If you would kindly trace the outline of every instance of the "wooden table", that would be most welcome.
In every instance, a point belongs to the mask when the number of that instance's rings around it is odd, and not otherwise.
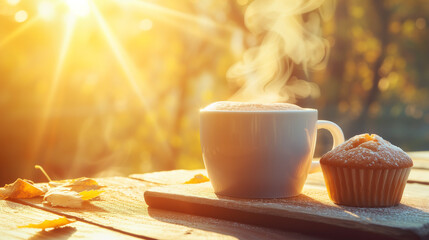
[[[100,200],[91,202],[81,209],[55,208],[42,205],[40,198],[20,200],[6,200],[0,201],[0,239],[6,239],[157,239],[308,239],[323,239],[317,235],[299,232],[279,230],[274,228],[257,226],[231,221],[194,215],[148,207],[144,200],[144,192],[153,187],[166,186],[172,184],[181,184],[203,170],[174,170],[176,171],[141,174],[135,174],[128,177],[114,177],[97,179],[100,184],[107,186]],[[414,152],[409,153],[414,162],[414,168],[411,172],[403,197],[414,197],[420,199],[429,199],[429,152]],[[22,229],[17,226],[41,222],[46,219],[58,219],[59,215],[74,218],[78,221],[61,228],[43,231],[36,229]],[[309,175],[306,185],[323,188],[324,184],[322,172]]]

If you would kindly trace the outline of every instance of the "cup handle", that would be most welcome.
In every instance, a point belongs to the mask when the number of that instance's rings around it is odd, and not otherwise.
[[[332,149],[344,142],[344,136],[342,131],[340,127],[336,124],[330,121],[322,120],[318,120],[316,124],[317,129],[325,129],[329,131],[333,137],[333,145]],[[321,169],[319,161],[312,161],[310,168],[309,173],[315,173],[321,171]]]

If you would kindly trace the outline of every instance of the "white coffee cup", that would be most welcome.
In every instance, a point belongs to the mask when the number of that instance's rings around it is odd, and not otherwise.
[[[206,109],[200,110],[200,132],[202,152],[205,166],[215,192],[220,195],[243,198],[281,198],[295,196],[300,194],[308,174],[320,170],[319,162],[312,160],[316,142],[317,130],[323,128],[329,130],[334,140],[333,148],[344,141],[343,132],[339,126],[330,121],[318,120],[318,110],[304,108],[299,110],[274,110],[252,111],[216,110]]]

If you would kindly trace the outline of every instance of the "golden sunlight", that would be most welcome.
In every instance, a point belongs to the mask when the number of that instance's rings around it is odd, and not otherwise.
[[[89,15],[90,11],[90,6],[88,2],[88,0],[65,0],[69,8],[71,13],[77,16],[83,17]]]
[[[25,32],[25,31],[36,23],[39,18],[35,17],[37,18],[32,18],[32,19],[26,22],[17,28],[12,32],[7,35],[2,39],[0,41],[0,48],[1,48],[5,45],[10,42],[18,36]]]
[[[61,79],[61,75],[63,71],[65,59],[66,59],[75,26],[75,17],[69,16],[65,22],[64,32],[62,42],[59,51],[58,59],[57,64],[54,71],[52,80],[48,94],[46,98],[39,122],[37,127],[35,133],[29,152],[28,160],[32,165],[34,162],[36,157],[38,156],[42,142],[43,135],[45,134],[48,123],[49,118],[52,112],[52,106],[58,93],[58,87]]]
[[[38,8],[38,13],[40,17],[46,20],[50,20],[54,17],[55,13],[55,11],[54,6],[52,2],[44,1],[46,2],[43,2],[39,3]]]
[[[128,7],[132,7],[134,11],[145,13],[157,20],[185,33],[206,41],[220,48],[229,48],[230,46],[226,40],[221,38],[213,38],[200,29],[202,28],[207,28],[214,31],[220,31],[229,34],[235,33],[240,30],[235,27],[223,25],[219,24],[212,20],[206,17],[197,16],[165,7],[154,3],[136,0],[114,0],[118,3]],[[140,21],[140,30],[147,31],[151,29],[153,24],[152,20],[147,19]]]
[[[175,10],[153,3],[145,1],[133,0],[125,0],[127,1],[119,0],[114,0],[117,2],[122,2],[133,5],[145,10],[149,13],[153,12],[162,16],[166,18],[170,18],[175,19],[183,24],[185,22],[189,22],[193,24],[197,23],[206,27],[214,28],[227,31],[232,31],[236,29],[236,28],[230,26],[222,25],[208,18],[200,16],[196,16]]]
[[[16,5],[21,1],[19,0],[7,0],[7,3],[11,5]]]
[[[0,145],[6,146],[0,152],[0,160],[7,164],[0,176],[3,183],[18,175],[31,179],[31,171],[14,166],[14,161],[22,165],[42,164],[59,177],[91,176],[118,173],[123,174],[159,170],[202,167],[198,113],[199,109],[213,102],[252,92],[240,90],[243,86],[258,87],[265,92],[276,92],[287,101],[320,110],[321,117],[341,122],[349,135],[360,133],[369,126],[408,150],[423,149],[427,134],[415,127],[416,141],[398,128],[401,120],[404,125],[423,126],[429,124],[429,97],[424,80],[428,78],[423,64],[427,59],[429,20],[423,13],[417,12],[408,15],[404,12],[411,3],[403,1],[397,12],[375,1],[356,2],[340,1],[334,7],[320,4],[328,0],[295,1],[255,0],[208,1],[174,0],[0,0],[0,133]],[[306,12],[301,18],[289,13],[288,9]],[[286,86],[283,81],[270,81],[274,77],[279,80],[294,75]],[[239,61],[238,71],[227,71]],[[258,79],[255,83],[244,83],[244,79]],[[362,9],[374,9],[363,16]],[[322,144],[316,152],[324,152]],[[386,16],[385,22],[379,20],[380,16]],[[328,46],[333,52],[322,51]],[[399,122],[388,121],[394,116]],[[296,31],[287,30],[294,25]],[[299,5],[306,1],[310,5]],[[262,84],[261,78],[268,80]]]
[[[17,12],[16,11],[15,17],[15,21],[20,23],[26,21],[28,17],[28,15],[26,11],[25,10],[21,10]]]
[[[148,122],[155,131],[155,134],[160,134],[158,122],[155,115],[153,113],[152,115],[153,107],[148,104],[150,95],[150,88],[141,88],[138,81],[143,79],[138,79],[139,73],[135,65],[130,59],[128,55],[122,46],[117,40],[112,32],[103,16],[100,12],[96,4],[93,2],[91,6],[93,11],[97,22],[109,46],[126,76],[126,78],[132,89],[140,101],[143,108],[142,110],[146,112],[149,120]],[[165,143],[160,144],[164,149],[168,151]],[[146,90],[144,93],[141,91]]]
[[[141,30],[146,31],[150,31],[148,30],[152,29],[153,23],[150,19],[145,19],[141,21],[140,22],[139,26]]]

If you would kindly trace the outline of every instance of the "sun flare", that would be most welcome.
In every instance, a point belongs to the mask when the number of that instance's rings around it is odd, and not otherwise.
[[[227,35],[236,30],[235,26],[221,25],[206,17],[190,14],[150,2],[131,0],[124,1],[72,0],[55,1],[51,0],[39,0],[36,5],[36,15],[24,15],[28,10],[21,10],[16,13],[16,22],[22,24],[0,40],[0,48],[14,40],[23,38],[30,32],[35,31],[43,24],[57,25],[61,31],[53,31],[52,33],[63,32],[59,45],[59,51],[55,57],[57,61],[50,70],[51,74],[48,91],[44,98],[44,103],[27,151],[27,160],[32,164],[39,159],[45,139],[49,134],[52,116],[56,114],[56,103],[64,95],[63,87],[68,84],[66,80],[70,65],[74,60],[73,54],[76,49],[75,41],[88,33],[81,30],[89,26],[88,30],[99,39],[98,44],[106,44],[117,64],[125,76],[125,85],[136,96],[140,103],[141,111],[146,113],[147,123],[153,130],[153,134],[161,140],[158,145],[166,155],[170,154],[171,148],[164,140],[166,135],[159,125],[153,104],[154,93],[147,86],[150,80],[145,80],[130,54],[129,50],[125,47],[120,35],[115,34],[110,25],[111,13],[106,14],[101,10],[113,3],[128,9],[137,15],[145,16],[135,22],[136,29],[145,32],[153,29],[155,21],[161,23],[202,41],[221,49],[226,49],[230,46],[226,39],[211,38],[200,29],[208,28],[212,31],[220,31]]]

